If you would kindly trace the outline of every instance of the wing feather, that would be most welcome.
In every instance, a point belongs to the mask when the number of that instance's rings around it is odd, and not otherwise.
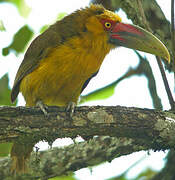
[[[99,70],[98,71],[94,73],[91,77],[87,79],[83,85],[81,92],[86,88],[92,78],[96,76],[98,74]]]
[[[30,73],[35,69],[38,67],[40,61],[49,54],[50,49],[54,47],[59,46],[61,42],[61,38],[56,32],[51,29],[48,29],[42,34],[37,37],[31,44],[28,49],[20,66],[16,75],[16,76],[12,90],[11,95],[11,101],[14,102],[17,97],[18,96],[20,83],[23,78]]]

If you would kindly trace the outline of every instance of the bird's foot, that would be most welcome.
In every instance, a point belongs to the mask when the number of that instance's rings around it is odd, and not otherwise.
[[[48,106],[46,105],[41,101],[37,101],[36,106],[37,106],[41,109],[44,114],[44,115],[48,115],[47,109],[48,111]]]
[[[66,108],[66,112],[68,112],[70,117],[72,117],[75,111],[76,103],[74,102],[69,102]]]

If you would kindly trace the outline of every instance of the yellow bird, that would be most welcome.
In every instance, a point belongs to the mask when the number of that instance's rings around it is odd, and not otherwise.
[[[52,105],[61,106],[70,106],[76,104],[81,93],[87,85],[92,77],[96,75],[106,55],[113,49],[119,46],[130,48],[154,54],[163,58],[169,61],[170,57],[168,51],[161,41],[145,30],[137,26],[123,23],[118,15],[106,9],[100,5],[92,5],[89,7],[78,10],[52,25],[42,34],[37,37],[30,45],[19,68],[16,76],[11,94],[12,103],[17,97],[19,92],[22,92],[26,102],[26,106],[34,106],[39,105],[46,114],[45,105],[52,106]],[[11,155],[17,170],[25,170],[25,162],[32,150],[31,146],[22,149],[20,143],[15,143],[12,149]]]

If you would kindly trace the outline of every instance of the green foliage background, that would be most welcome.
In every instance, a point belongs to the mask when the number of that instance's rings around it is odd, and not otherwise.
[[[162,105],[160,97],[158,95],[155,81],[153,73],[150,65],[146,57],[142,57],[137,51],[136,53],[138,56],[139,62],[138,66],[134,68],[129,68],[127,72],[113,82],[103,87],[81,97],[80,104],[90,101],[98,100],[102,100],[106,99],[110,97],[115,93],[115,89],[118,84],[122,81],[132,76],[138,76],[142,75],[146,77],[148,81],[148,87],[153,104],[155,109],[162,109]],[[7,56],[9,53],[13,53],[17,56],[24,53],[28,44],[34,36],[35,32],[34,33],[33,28],[26,24],[25,26],[19,27],[19,30],[15,33],[11,42],[8,46],[3,48],[1,52],[3,56]],[[11,90],[9,87],[9,81],[8,74],[5,74],[0,80],[0,105],[4,105],[15,106],[17,102],[16,101],[13,105],[10,100],[10,94]],[[19,14],[26,19],[32,10],[26,3],[25,0],[0,0],[0,4],[1,3],[7,2],[12,4],[17,7]],[[0,144],[0,158],[8,156],[11,148],[11,143]],[[146,170],[137,176],[136,180],[142,179],[146,180],[151,178],[156,172],[150,169],[146,169]],[[125,172],[118,176],[107,179],[109,180],[127,180],[126,175],[130,168],[128,168]],[[52,178],[49,180],[75,180],[74,174],[70,174],[69,176]],[[0,33],[7,30],[5,26],[4,27],[4,23],[0,18]],[[57,20],[61,19],[67,14],[63,12],[63,13],[58,14]],[[41,33],[47,29],[49,25],[45,24],[40,30]]]

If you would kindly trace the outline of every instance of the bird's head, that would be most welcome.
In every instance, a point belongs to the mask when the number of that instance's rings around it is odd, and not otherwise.
[[[121,19],[119,16],[112,12],[107,10],[100,6],[96,5],[91,5],[87,12],[89,11],[95,13],[91,16],[90,16],[86,19],[86,23],[85,25],[88,31],[96,35],[106,35],[108,40],[108,43],[110,43],[116,47],[121,46],[129,48],[138,50],[156,55],[161,57],[169,61],[170,61],[170,57],[169,53],[167,49],[161,41],[149,32],[138,26],[129,24],[122,23]]]

